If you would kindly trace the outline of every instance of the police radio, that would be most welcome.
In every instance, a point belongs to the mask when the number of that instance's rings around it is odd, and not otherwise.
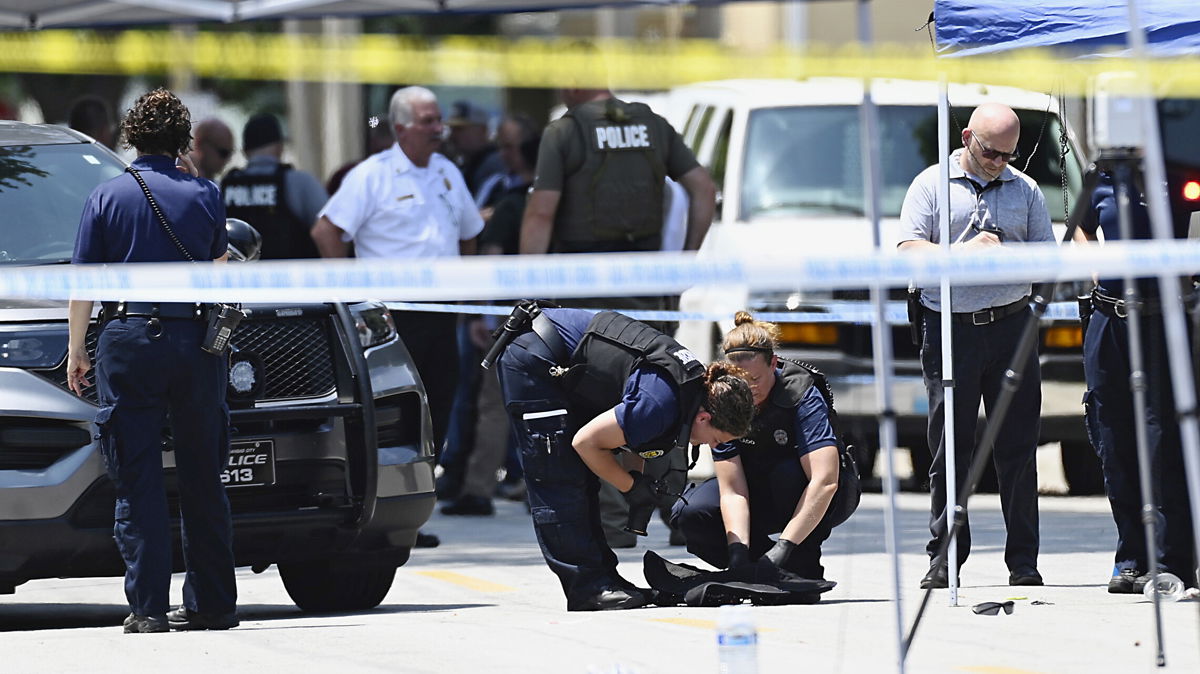
[[[240,321],[245,317],[245,313],[235,306],[224,304],[218,304],[211,307],[207,316],[207,328],[205,338],[200,347],[205,351],[215,355],[224,355],[229,345],[229,340]]]

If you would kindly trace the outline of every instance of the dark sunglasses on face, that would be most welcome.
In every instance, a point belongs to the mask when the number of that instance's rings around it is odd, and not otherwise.
[[[989,160],[994,160],[999,159],[1006,163],[1014,161],[1020,158],[1020,153],[1015,148],[1013,152],[1001,152],[991,148],[982,142],[973,131],[971,136],[977,143],[980,147],[982,156]]]
[[[234,151],[230,148],[221,147],[211,142],[206,142],[203,143],[210,148],[223,160],[228,160]]]
[[[1013,614],[1014,602],[1010,600],[1003,602],[986,602],[972,606],[972,609],[975,614],[984,615],[998,615],[1001,609],[1008,615]]]

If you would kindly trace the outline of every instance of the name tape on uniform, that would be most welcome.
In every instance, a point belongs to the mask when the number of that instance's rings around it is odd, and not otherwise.
[[[957,284],[986,284],[1084,279],[1102,272],[1105,276],[1126,273],[1132,276],[1187,275],[1200,268],[1200,241],[1133,241],[1094,246],[1059,246],[1055,244],[1009,244],[994,252],[901,254],[894,252],[788,255],[767,252],[744,258],[730,257],[711,259],[692,253],[635,253],[527,256],[486,256],[421,260],[366,259],[282,261],[227,264],[157,263],[25,267],[0,269],[0,297],[50,299],[123,299],[128,301],[287,302],[356,301],[373,298],[410,301],[497,300],[537,297],[588,297],[674,294],[698,286],[763,290],[783,290],[882,287],[905,287],[911,282],[931,288],[944,277]]]
[[[583,44],[572,38],[512,38],[473,36],[428,37],[387,34],[337,35],[295,35],[201,30],[194,33],[134,30],[111,33],[59,30],[0,33],[0,72],[124,75],[191,73],[201,77],[260,80],[304,80],[393,84],[397,82],[474,86],[553,88],[601,86],[634,89],[663,89],[687,83],[732,78],[803,78],[821,76],[864,78],[892,78],[984,83],[1084,96],[1094,75],[1115,70],[1135,70],[1158,96],[1200,96],[1200,56],[1138,60],[1117,56],[1100,59],[1064,59],[1048,51],[1029,50],[958,58],[939,57],[925,45],[814,45],[799,49],[786,45],[753,50],[712,40],[645,40],[600,39]]]

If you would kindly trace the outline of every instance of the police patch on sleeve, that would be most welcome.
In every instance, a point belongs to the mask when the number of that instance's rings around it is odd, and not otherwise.
[[[690,364],[699,362],[699,359],[689,350],[685,348],[680,348],[680,349],[670,352],[670,355],[677,359],[685,366]]]

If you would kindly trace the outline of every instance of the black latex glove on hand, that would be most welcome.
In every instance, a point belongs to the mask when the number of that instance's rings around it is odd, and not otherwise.
[[[786,569],[792,555],[798,545],[781,537],[772,548],[765,553],[764,558],[771,562],[775,567]]]
[[[728,545],[728,556],[729,560],[728,565],[728,569],[735,569],[749,565],[751,561],[748,547],[743,543],[737,542]]]
[[[624,497],[631,508],[648,506],[655,507],[672,505],[678,496],[667,491],[660,480],[649,477],[638,471],[629,471],[630,476],[634,479],[634,483],[630,490],[624,493]]]

